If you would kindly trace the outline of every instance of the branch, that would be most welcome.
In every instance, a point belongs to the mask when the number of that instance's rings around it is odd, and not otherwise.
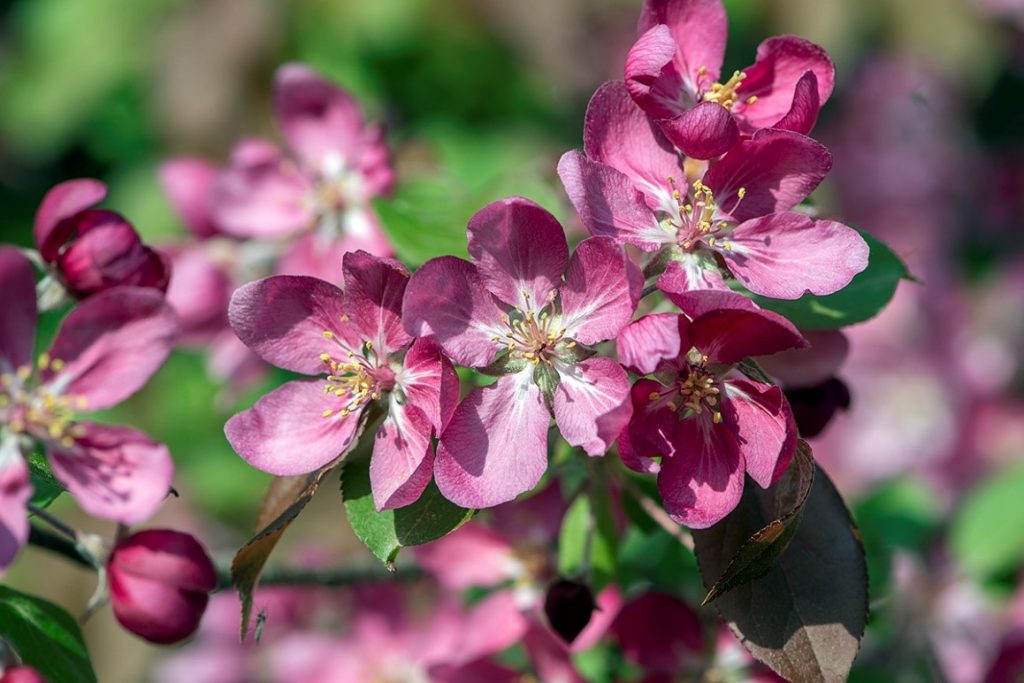
[[[95,568],[92,562],[71,540],[64,537],[45,530],[31,524],[28,543],[39,548],[45,549],[62,556],[72,562],[91,569]]]

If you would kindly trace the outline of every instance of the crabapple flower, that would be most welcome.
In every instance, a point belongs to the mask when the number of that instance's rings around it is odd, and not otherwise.
[[[406,331],[416,336],[433,335],[449,357],[467,367],[490,368],[501,376],[495,384],[473,391],[462,401],[440,438],[434,475],[441,493],[454,502],[470,508],[493,507],[535,487],[547,467],[547,436],[551,411],[564,438],[593,456],[603,455],[629,418],[628,379],[624,370],[611,358],[595,358],[587,346],[612,338],[628,323],[636,306],[640,288],[639,273],[614,241],[603,236],[582,241],[569,261],[566,238],[558,220],[544,209],[525,198],[507,198],[484,207],[471,218],[468,228],[468,248],[473,263],[454,257],[433,258],[413,275],[405,298],[403,320]]]
[[[216,178],[212,200],[214,222],[223,233],[244,238],[299,238],[284,256],[278,272],[313,275],[327,279],[333,278],[342,255],[348,251],[363,250],[386,257],[392,251],[368,200],[389,192],[395,180],[382,128],[365,123],[356,101],[346,92],[301,64],[287,64],[278,69],[274,81],[273,100],[277,119],[291,154],[287,156],[271,143],[260,140],[244,140],[235,147],[229,168]]]
[[[826,148],[806,136],[787,130],[763,130],[740,142],[698,178],[690,178],[670,144],[629,97],[623,82],[608,82],[597,91],[588,106],[584,130],[584,155],[574,149],[562,156],[557,169],[569,197],[591,235],[604,235],[652,254],[648,276],[662,270],[657,286],[666,293],[702,289],[728,289],[722,276],[731,275],[752,291],[772,298],[795,299],[808,292],[819,295],[837,292],[868,265],[868,246],[856,231],[835,221],[817,220],[791,210],[813,191],[830,170],[831,156]]]
[[[0,490],[0,560],[8,563],[24,540],[27,529],[22,518],[29,488],[20,455],[38,443],[45,448],[52,471],[84,510],[92,515],[129,524],[140,522],[151,515],[169,491],[173,466],[167,448],[132,428],[76,420],[75,413],[110,408],[136,392],[163,363],[174,344],[179,330],[175,315],[159,292],[150,288],[118,287],[92,296],[72,310],[63,321],[49,350],[31,363],[37,316],[34,275],[30,262],[14,247],[0,247],[0,288],[9,299],[0,310],[0,477],[7,485]]]
[[[2,669],[4,670],[0,674],[0,683],[48,683],[46,679],[34,668],[29,666],[13,666]]]
[[[196,630],[217,582],[216,569],[202,545],[189,534],[167,529],[148,529],[123,538],[115,545],[107,564],[107,576],[114,615],[124,628],[149,641],[161,644],[175,643],[188,637]]]
[[[459,382],[452,366],[431,339],[413,339],[401,326],[402,301],[410,275],[400,263],[361,252],[346,253],[343,262],[344,291],[325,281],[306,276],[274,276],[245,285],[234,293],[228,315],[238,337],[264,360],[280,368],[320,378],[291,381],[261,398],[253,407],[232,417],[225,426],[226,435],[238,454],[256,468],[278,475],[294,475],[312,472],[336,460],[357,438],[364,410],[379,400],[388,412],[376,435],[370,467],[371,487],[377,509],[397,508],[415,502],[431,479],[434,464],[432,436],[440,432],[455,406]]]
[[[170,263],[166,256],[143,244],[137,232],[120,214],[108,210],[91,208],[106,196],[106,186],[98,181],[89,179],[78,179],[61,183],[50,190],[44,198],[35,217],[34,235],[37,248],[43,260],[67,290],[75,297],[83,298],[123,284],[166,290],[170,275]]]
[[[635,471],[658,473],[658,486],[667,511],[675,521],[693,528],[706,528],[718,522],[736,507],[742,494],[745,473],[764,489],[781,477],[796,451],[797,432],[793,416],[780,388],[746,378],[734,366],[747,357],[769,354],[806,344],[799,333],[784,317],[758,308],[743,295],[725,292],[696,292],[675,299],[686,315],[652,314],[631,323],[618,337],[619,356],[624,365],[638,374],[655,376],[638,380],[632,387],[633,418],[618,440],[622,462]]]
[[[727,34],[727,14],[721,0],[646,0],[638,24],[639,38],[626,57],[625,80],[631,97],[658,125],[672,143],[690,157],[709,160],[726,152],[743,136],[748,137],[760,129],[779,128],[807,134],[814,127],[820,108],[832,93],[835,69],[827,53],[819,46],[796,36],[775,36],[759,44],[754,65],[720,79]]]

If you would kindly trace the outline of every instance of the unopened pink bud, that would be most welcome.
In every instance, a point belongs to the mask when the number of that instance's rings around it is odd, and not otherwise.
[[[27,666],[15,666],[6,668],[0,676],[0,683],[49,683],[35,668]]]
[[[210,592],[215,588],[217,581],[216,570],[204,547],[190,535],[168,529],[154,529],[139,532],[125,538],[117,544],[108,563],[108,578],[114,614],[123,627],[145,639],[158,644],[170,644],[187,638],[196,630],[207,604]]]

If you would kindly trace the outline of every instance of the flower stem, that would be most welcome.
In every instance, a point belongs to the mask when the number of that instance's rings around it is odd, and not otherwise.
[[[44,521],[52,527],[73,541],[77,542],[78,538],[78,532],[58,518],[52,515],[44,509],[34,505],[28,504],[28,510],[32,515]]]

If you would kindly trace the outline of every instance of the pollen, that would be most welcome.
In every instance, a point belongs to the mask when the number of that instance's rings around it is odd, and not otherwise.
[[[717,102],[727,109],[731,109],[737,100],[737,91],[741,86],[743,81],[747,76],[746,72],[739,71],[735,71],[730,79],[724,83],[715,83],[711,85],[710,89],[703,94],[703,101]]]

